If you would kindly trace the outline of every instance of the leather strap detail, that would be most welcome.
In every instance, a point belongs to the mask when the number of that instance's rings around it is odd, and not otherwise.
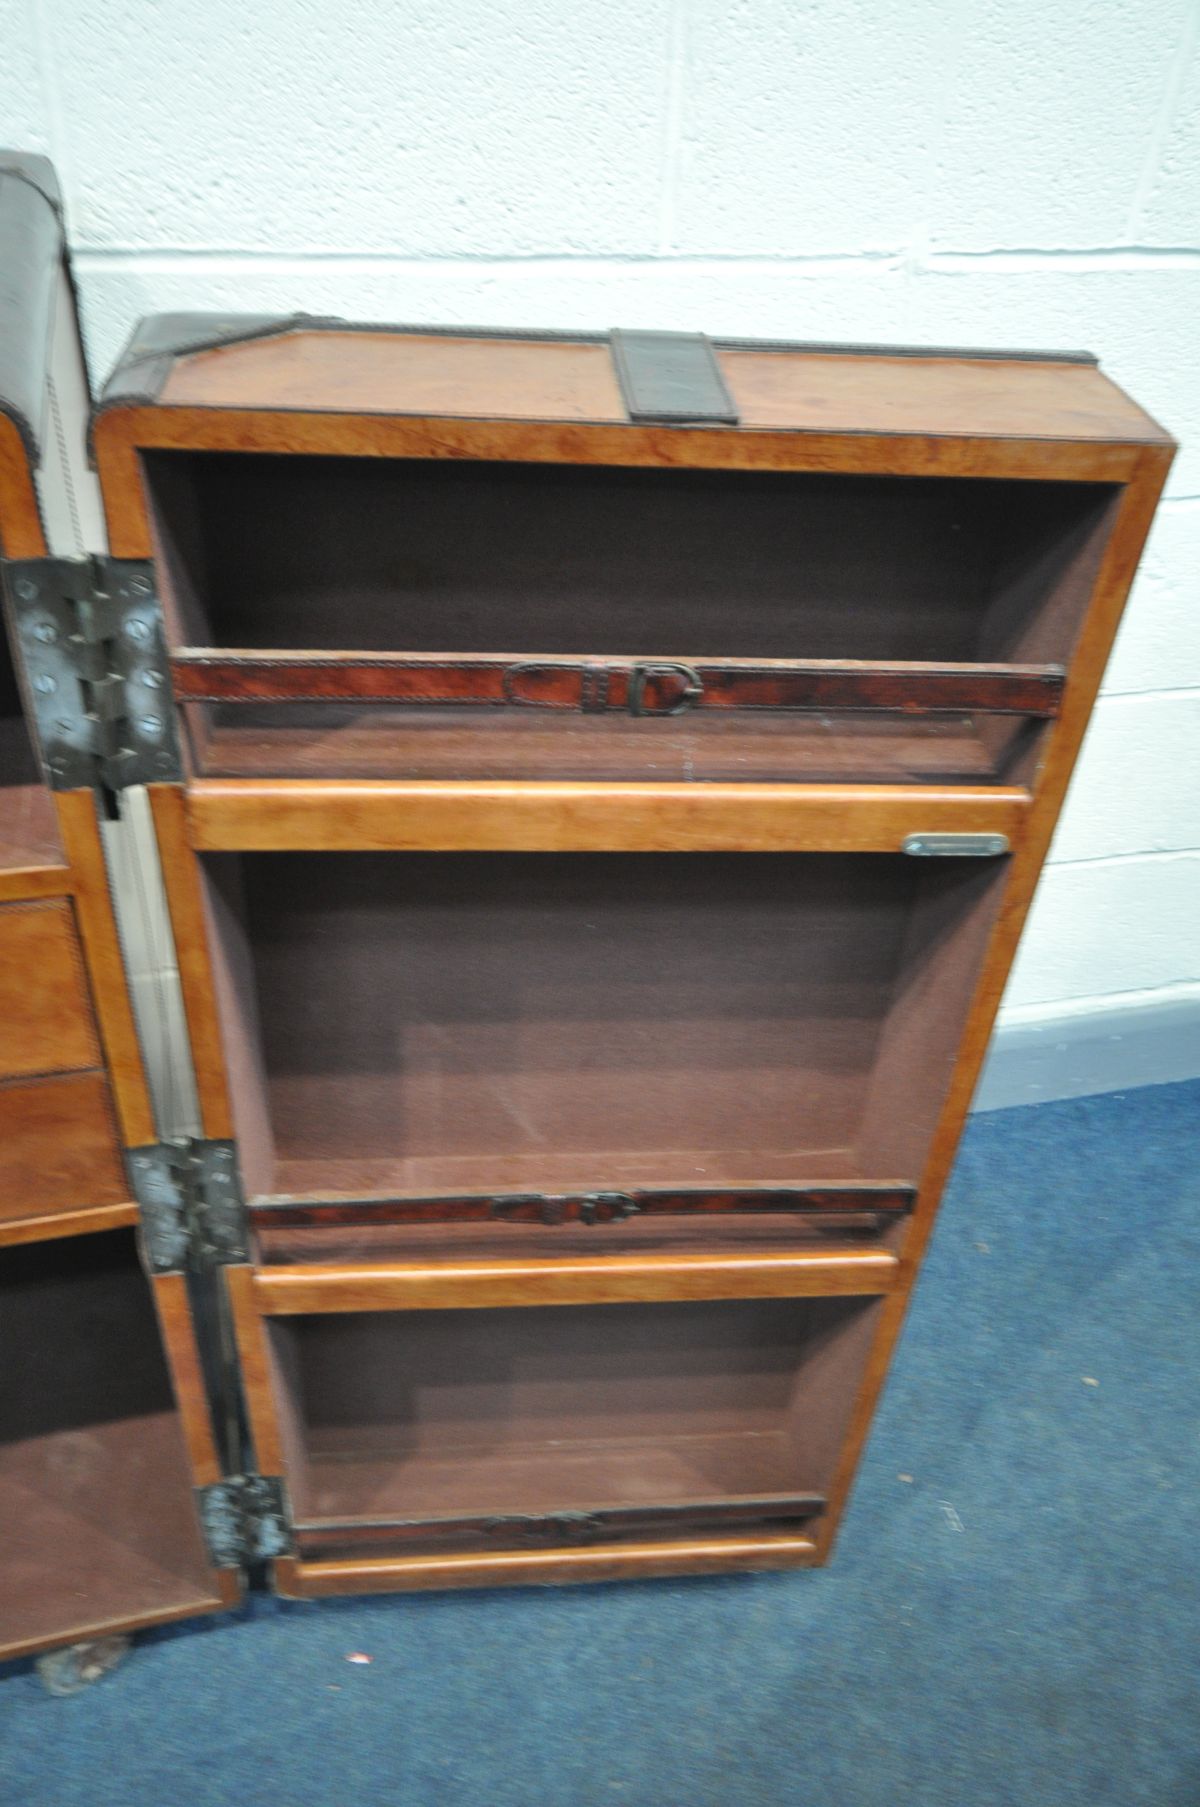
[[[505,698],[514,705],[595,713],[617,710],[637,715],[675,715],[703,700],[704,684],[695,668],[681,662],[663,661],[626,664],[591,662],[578,666],[547,662],[530,661],[508,667],[504,675]]]
[[[629,419],[636,423],[674,425],[737,425],[740,417],[729,391],[711,342],[701,333],[662,331],[632,331],[613,329],[609,336],[614,366]]]
[[[780,712],[840,709],[879,710],[910,715],[977,711],[1047,718],[1058,715],[1064,680],[1060,666],[879,664],[827,661],[778,662],[760,666],[732,661],[511,659],[481,655],[468,659],[397,655],[328,657],[307,654],[194,651],[177,654],[172,661],[175,695],[182,702],[255,703],[313,701],[513,707],[580,713],[624,712],[637,716],[674,716],[697,708]]]
[[[899,1186],[835,1186],[819,1188],[747,1188],[738,1190],[646,1189],[555,1195],[542,1193],[330,1200],[286,1198],[252,1200],[246,1209],[261,1230],[499,1222],[551,1225],[569,1224],[604,1225],[639,1216],[749,1215],[792,1215],[829,1219],[835,1229],[851,1219],[873,1219],[873,1228],[908,1211],[914,1199],[911,1189]]]
[[[314,1560],[331,1551],[403,1548],[413,1544],[462,1542],[475,1547],[535,1547],[545,1544],[583,1544],[662,1531],[679,1533],[705,1529],[716,1531],[750,1525],[780,1525],[802,1523],[821,1515],[826,1508],[826,1496],[814,1493],[766,1495],[621,1506],[570,1508],[533,1514],[516,1513],[418,1518],[309,1519],[293,1526],[299,1554]]]

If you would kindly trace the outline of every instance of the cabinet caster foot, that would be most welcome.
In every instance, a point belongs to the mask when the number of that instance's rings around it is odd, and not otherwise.
[[[115,1635],[79,1643],[59,1650],[45,1653],[36,1659],[36,1670],[47,1692],[54,1696],[70,1696],[93,1684],[114,1669],[125,1657],[131,1646],[131,1638],[126,1635]]]

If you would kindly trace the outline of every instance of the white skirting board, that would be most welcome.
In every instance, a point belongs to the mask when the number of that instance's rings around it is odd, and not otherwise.
[[[1030,1021],[1001,1022],[997,1027],[973,1107],[977,1112],[1200,1078],[1200,991],[1113,1001],[1110,1006]]]

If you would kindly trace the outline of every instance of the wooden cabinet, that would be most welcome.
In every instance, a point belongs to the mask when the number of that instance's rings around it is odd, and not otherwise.
[[[121,640],[108,665],[120,729],[99,777],[117,812],[147,782],[200,1113],[185,1147],[148,1146],[140,1198],[149,1265],[185,1311],[203,1269],[221,1344],[237,1346],[214,1391],[245,1396],[247,1434],[227,1468],[247,1556],[266,1557],[289,1595],[797,1566],[826,1560],[947,1176],[1020,930],[1173,448],[1168,437],[1087,358],[716,343],[685,335],[493,334],[172,315],[143,323],[96,408],[91,433],[111,556],[94,574]],[[92,1048],[71,967],[58,956],[57,1060]],[[21,934],[59,950],[58,917],[22,921]],[[163,1173],[183,1174],[173,1216],[160,1197]],[[25,634],[25,684],[49,671]]]
[[[825,1559],[962,1125],[1015,943],[1171,450],[1166,436],[1086,359],[825,351],[663,338],[639,343],[642,373],[685,369],[684,415],[657,419],[618,380],[624,351],[600,340],[180,320],[147,323],[99,408],[94,441],[115,548],[153,562],[179,719],[183,782],[152,789],[208,1135],[237,1143],[251,1261],[227,1266],[258,1465],[283,1481],[293,1532],[277,1581],[293,1594],[796,1565]]]

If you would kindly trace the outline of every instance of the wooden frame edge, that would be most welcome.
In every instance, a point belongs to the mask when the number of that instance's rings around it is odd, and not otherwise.
[[[94,795],[89,789],[56,793],[54,800],[61,834],[71,869],[76,914],[87,968],[91,996],[124,1145],[130,1147],[144,1146],[157,1140],[157,1132],[135,1023],[104,857]]]
[[[821,1558],[813,1537],[783,1534],[753,1536],[696,1538],[657,1542],[627,1543],[618,1547],[582,1549],[571,1545],[536,1551],[492,1551],[369,1560],[305,1561],[295,1558],[277,1559],[274,1565],[275,1590],[284,1597],[301,1599],[343,1594],[506,1586],[589,1583],[815,1566]]]
[[[283,1441],[275,1405],[271,1356],[267,1343],[263,1318],[254,1287],[254,1270],[248,1265],[227,1265],[223,1270],[239,1363],[241,1382],[251,1439],[259,1472],[282,1476],[286,1468]]]
[[[1023,837],[1030,798],[1022,787],[947,787],[733,783],[693,784],[341,781],[209,779],[190,783],[184,798],[186,830],[177,829],[197,852],[310,850],[441,851],[794,851],[899,852],[907,835],[950,832],[1002,834],[1015,846]]]
[[[191,850],[182,787],[166,783],[147,787],[178,966],[191,1057],[205,1137],[225,1140],[235,1135],[227,1084],[224,1049],[209,956],[207,927],[199,876]]]
[[[60,897],[69,898],[75,895],[76,888],[74,876],[68,866],[0,867],[0,904],[38,901]]]
[[[0,552],[9,559],[37,558],[46,556],[47,549],[37,491],[26,445],[15,423],[7,413],[0,412]]]
[[[902,1283],[902,1265],[896,1254],[875,1249],[848,1254],[779,1251],[746,1255],[711,1254],[567,1257],[551,1261],[513,1260],[257,1267],[252,1273],[246,1294],[255,1312],[265,1317],[377,1310],[460,1309],[716,1299],[876,1296],[892,1292]]]
[[[113,1620],[87,1621],[55,1636],[22,1640],[13,1644],[0,1644],[0,1661],[14,1661],[48,1651],[67,1648],[74,1643],[135,1632],[206,1615],[238,1606],[243,1598],[244,1588],[236,1570],[212,1569],[212,1597],[182,1606],[173,1606]]]
[[[223,1479],[203,1370],[194,1332],[185,1276],[180,1273],[153,1275],[149,1281],[180,1420],[196,1487],[209,1486]]]
[[[35,1242],[41,1242],[137,1226],[140,1220],[137,1203],[131,1202],[95,1206],[38,1215],[0,1223],[0,1248]]]

